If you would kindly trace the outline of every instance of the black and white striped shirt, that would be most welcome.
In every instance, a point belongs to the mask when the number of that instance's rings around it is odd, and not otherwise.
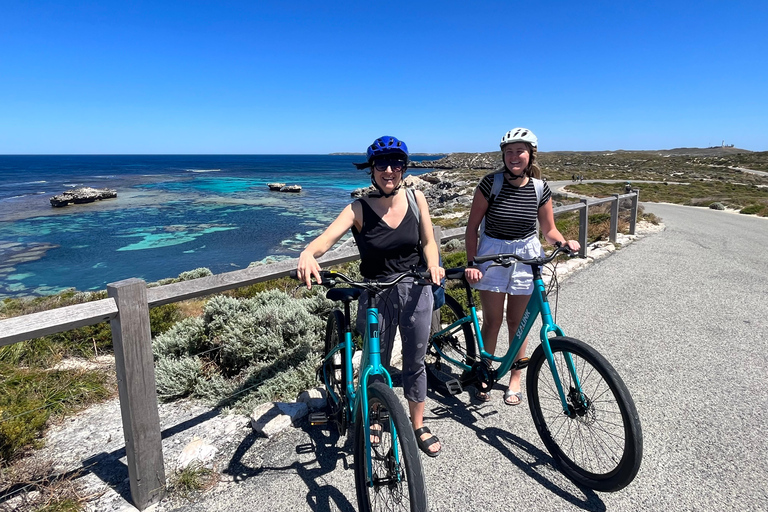
[[[538,209],[551,199],[551,192],[546,182],[544,182],[542,197],[537,206],[536,201],[536,192],[531,178],[524,187],[513,187],[505,178],[500,192],[489,206],[485,218],[485,232],[487,236],[498,239],[511,240],[518,240],[526,238],[536,233],[536,225]],[[493,183],[493,174],[489,174],[482,179],[477,187],[488,201]]]

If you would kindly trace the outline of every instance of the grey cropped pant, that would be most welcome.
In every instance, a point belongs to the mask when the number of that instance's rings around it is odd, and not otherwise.
[[[382,365],[390,367],[393,342],[397,327],[401,336],[403,365],[402,374],[404,395],[407,400],[414,402],[425,402],[427,387],[426,371],[424,362],[429,338],[432,318],[433,298],[431,287],[415,285],[412,280],[406,279],[395,286],[377,294],[375,306],[379,309],[379,323]],[[356,326],[358,332],[364,332],[366,319],[366,305],[368,301],[368,292],[363,292],[359,302]]]

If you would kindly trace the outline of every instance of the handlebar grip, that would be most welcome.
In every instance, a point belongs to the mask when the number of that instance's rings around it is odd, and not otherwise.
[[[298,276],[297,271],[298,270],[294,269],[289,272],[289,276],[290,278],[298,280],[299,279]]]

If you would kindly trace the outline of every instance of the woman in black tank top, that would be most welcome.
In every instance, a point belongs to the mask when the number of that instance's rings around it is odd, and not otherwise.
[[[434,237],[426,199],[420,191],[414,191],[420,214],[420,219],[410,210],[403,183],[408,161],[408,151],[404,143],[393,137],[380,137],[367,149],[368,162],[355,165],[360,169],[371,169],[371,182],[376,191],[348,205],[322,234],[310,243],[300,255],[297,271],[298,277],[311,289],[311,276],[320,283],[318,258],[327,252],[351,229],[359,249],[361,259],[360,270],[365,279],[380,280],[409,270],[414,266],[428,269],[433,283],[439,283],[446,273],[439,265],[438,247]],[[418,286],[408,279],[378,295],[376,305],[380,312],[382,361],[385,365],[389,364],[396,326],[401,334],[403,357],[403,390],[409,405],[411,420],[421,449],[432,458],[442,449],[439,440],[426,429],[422,429],[427,387],[424,360],[429,338],[432,314],[432,294],[430,286]],[[366,317],[358,312],[358,320]]]

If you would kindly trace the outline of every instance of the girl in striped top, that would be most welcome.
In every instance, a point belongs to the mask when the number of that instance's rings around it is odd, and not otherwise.
[[[465,275],[469,283],[479,291],[483,317],[481,332],[487,351],[493,355],[506,308],[506,315],[509,339],[513,339],[533,289],[531,266],[515,264],[510,267],[490,266],[490,262],[474,266],[473,261],[477,255],[513,253],[525,258],[533,258],[543,254],[536,223],[538,221],[545,239],[552,244],[566,244],[575,252],[581,247],[576,240],[565,240],[555,225],[550,190],[546,183],[540,181],[541,171],[535,163],[538,139],[529,129],[516,128],[506,133],[501,140],[503,183],[497,195],[493,195],[494,172],[482,179],[475,192],[466,229],[465,240],[468,264]],[[513,369],[503,402],[508,405],[519,405],[522,401],[521,383],[522,371]],[[475,397],[482,401],[490,400],[490,390],[477,389]],[[515,359],[526,357],[527,337]],[[484,229],[478,238],[478,232],[484,220]]]

